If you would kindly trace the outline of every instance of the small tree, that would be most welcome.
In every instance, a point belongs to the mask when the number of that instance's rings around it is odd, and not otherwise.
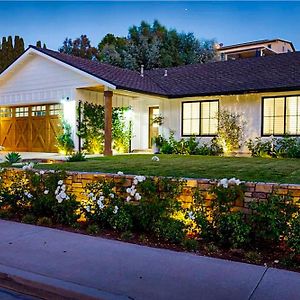
[[[70,124],[63,120],[61,125],[62,129],[60,133],[58,134],[56,138],[57,140],[57,146],[60,152],[65,155],[67,154],[71,154],[74,150],[74,143],[72,137],[72,132]]]
[[[241,148],[244,133],[244,129],[245,123],[241,120],[241,116],[236,113],[232,113],[226,110],[219,111],[219,119],[218,130],[217,141],[223,149],[224,153],[228,153]]]

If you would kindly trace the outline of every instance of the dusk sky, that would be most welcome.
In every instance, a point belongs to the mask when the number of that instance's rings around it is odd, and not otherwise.
[[[95,47],[106,33],[112,33],[116,35],[127,35],[128,27],[132,25],[137,25],[143,20],[150,22],[156,19],[169,28],[175,28],[179,31],[192,32],[199,38],[214,38],[225,45],[259,39],[278,37],[292,41],[297,49],[300,49],[300,2],[256,2],[220,2],[145,2],[45,2],[8,2],[0,1],[1,18],[0,23],[0,36],[19,35],[25,39],[26,45],[34,43],[39,39],[46,43],[48,48],[57,49],[62,43],[65,37],[75,38],[86,33]]]

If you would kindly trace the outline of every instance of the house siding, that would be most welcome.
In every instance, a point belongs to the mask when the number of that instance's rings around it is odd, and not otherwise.
[[[231,112],[240,114],[244,122],[245,120],[245,126],[244,135],[246,140],[257,137],[261,137],[262,115],[262,98],[265,97],[284,96],[293,95],[299,95],[300,91],[295,91],[289,92],[265,93],[253,93],[238,95],[229,95],[211,96],[207,97],[203,96],[195,97],[190,97],[174,99],[165,99],[160,108],[165,121],[162,131],[167,137],[172,130],[176,139],[182,138],[181,126],[182,118],[182,102],[189,101],[196,101],[219,100],[219,110],[227,110]],[[203,136],[201,139],[204,143],[208,141],[212,138]],[[248,150],[244,148],[241,150],[245,151]]]

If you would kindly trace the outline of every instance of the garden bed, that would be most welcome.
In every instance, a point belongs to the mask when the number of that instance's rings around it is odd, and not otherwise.
[[[219,180],[205,190],[201,190],[202,185],[193,185],[189,190],[190,202],[183,202],[182,196],[187,187],[187,181],[182,179],[157,177],[110,175],[99,174],[90,181],[82,174],[77,176],[86,181],[81,187],[80,197],[69,188],[70,175],[60,172],[51,171],[47,172],[34,170],[28,166],[26,170],[1,170],[0,205],[0,217],[21,222],[57,228],[122,240],[145,245],[183,251],[190,251],[200,255],[205,255],[283,268],[300,271],[300,210],[299,203],[288,195],[270,194],[262,200],[247,202],[247,207],[243,207],[246,184],[235,178]]]

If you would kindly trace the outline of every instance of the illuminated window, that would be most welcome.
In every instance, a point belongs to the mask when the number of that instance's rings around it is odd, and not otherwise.
[[[263,98],[263,135],[300,135],[300,96],[289,96],[287,97],[283,97]]]
[[[4,107],[0,108],[0,117],[4,118],[7,117],[12,117],[12,108],[7,107]]]
[[[28,117],[29,113],[29,108],[27,107],[16,107],[16,117]]]
[[[49,111],[50,115],[60,115],[61,111],[62,113],[62,108],[61,104],[51,104],[49,108]]]
[[[45,105],[42,105],[38,106],[33,106],[32,109],[32,116],[45,116],[46,114],[46,107]]]
[[[218,101],[200,101],[196,102],[186,102],[182,103],[182,135],[185,136],[198,135],[209,136],[217,134],[218,120]]]

